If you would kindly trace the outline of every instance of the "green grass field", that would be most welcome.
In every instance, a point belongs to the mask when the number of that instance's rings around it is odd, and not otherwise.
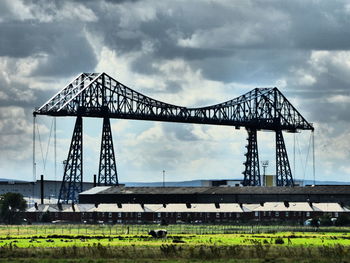
[[[60,226],[44,225],[42,226],[0,226],[0,262],[101,262],[234,262],[343,262],[350,262],[350,229],[346,228],[341,232],[336,228],[322,228],[315,232],[281,232],[271,233],[271,228],[261,229],[256,233],[208,234],[181,234],[181,229],[191,230],[191,225],[184,226],[175,233],[169,232],[167,239],[156,239],[147,235],[147,230],[156,226],[145,226],[144,233],[136,234],[132,233],[136,228],[131,230],[131,226],[122,226],[130,234],[118,234],[118,227],[102,226],[80,226],[74,225]],[[140,227],[137,231],[141,231]]]

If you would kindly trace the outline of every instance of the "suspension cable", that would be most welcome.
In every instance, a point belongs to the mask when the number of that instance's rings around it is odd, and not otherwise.
[[[57,128],[56,117],[54,117],[54,177],[56,183],[57,180]],[[55,196],[57,196],[57,184],[55,183]]]
[[[306,172],[307,166],[308,161],[310,152],[311,144],[312,137],[310,135],[308,147],[307,154],[304,167],[304,171],[303,178],[305,179]]]
[[[312,130],[312,138],[313,154],[313,175],[314,185],[316,184],[315,181],[316,183],[315,176],[315,143],[314,134],[314,130]]]
[[[45,156],[44,158],[44,152],[41,137],[40,132],[38,126],[39,125],[36,125],[39,141],[40,148],[42,160],[43,166],[43,173],[45,173],[46,169],[46,165],[48,157],[49,148],[52,134],[53,126],[54,122],[52,121],[51,123],[50,132],[47,145],[46,147]]]
[[[36,155],[35,157],[36,151],[36,147],[35,149],[36,143],[36,135],[35,137],[36,133],[35,131],[36,123],[36,115],[33,115],[33,182],[37,181],[36,180]]]
[[[47,145],[45,158],[44,167],[44,174],[46,170],[46,165],[48,156],[49,148],[51,140],[52,133],[54,121],[52,120],[51,124],[49,137]]]
[[[300,146],[299,141],[297,136],[296,138],[296,142],[297,142],[299,158],[303,169],[302,171],[303,177],[303,181],[305,181],[306,169],[307,164],[308,162],[310,149],[311,143],[311,137],[310,135],[309,142],[307,151],[307,155],[305,161],[305,163],[303,160],[301,156],[302,156],[301,149],[300,151]]]
[[[43,165],[44,163],[44,156],[42,144],[40,132],[37,124],[36,127],[36,128],[38,135],[40,149],[42,160]]]

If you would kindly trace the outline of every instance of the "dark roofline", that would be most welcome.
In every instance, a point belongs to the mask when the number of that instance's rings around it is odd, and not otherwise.
[[[347,204],[350,203],[350,185],[341,185],[333,186],[288,187],[197,187],[113,187],[95,192],[91,191],[87,193],[82,192],[79,196],[80,203],[143,203],[147,204],[156,203],[249,203],[272,202],[282,202],[286,201],[293,202],[335,202]]]

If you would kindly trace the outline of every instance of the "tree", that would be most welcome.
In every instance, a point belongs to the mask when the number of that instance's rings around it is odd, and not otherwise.
[[[349,225],[350,223],[350,216],[344,213],[339,213],[339,217],[337,218],[336,225],[339,226]]]
[[[23,213],[21,212],[24,212],[27,206],[27,202],[26,201],[21,194],[17,193],[13,193],[9,192],[0,196],[0,215],[1,221],[2,221],[8,224],[12,224],[19,223],[23,217]]]
[[[312,217],[311,224],[310,225],[316,228],[318,228],[320,224],[319,218],[315,217],[313,219]]]
[[[323,215],[320,218],[320,224],[323,226],[329,226],[333,225],[332,219],[331,221],[332,215],[329,213],[327,213]]]

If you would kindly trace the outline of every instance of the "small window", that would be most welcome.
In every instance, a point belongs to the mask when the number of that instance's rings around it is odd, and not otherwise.
[[[236,217],[239,218],[240,216],[239,212],[238,214],[237,212]]]
[[[110,211],[108,214],[109,219],[110,218],[112,218],[112,213]]]
[[[255,217],[259,217],[259,212],[257,210],[255,213]]]
[[[275,213],[275,217],[279,217],[279,212],[277,210]]]
[[[287,212],[289,211],[285,212],[285,216],[288,217],[289,217],[289,212]]]
[[[157,213],[157,217],[160,218],[161,217],[161,213]]]
[[[220,213],[216,213],[216,218],[220,218]]]
[[[177,218],[181,218],[181,213],[177,213]]]
[[[338,212],[335,212],[334,215],[336,218],[340,215],[339,214]]]
[[[141,213],[139,211],[137,214],[138,219],[139,218],[141,218]]]
[[[118,218],[121,218],[122,217],[122,213],[120,212],[118,212]]]
[[[306,217],[310,217],[310,212],[306,212]]]

